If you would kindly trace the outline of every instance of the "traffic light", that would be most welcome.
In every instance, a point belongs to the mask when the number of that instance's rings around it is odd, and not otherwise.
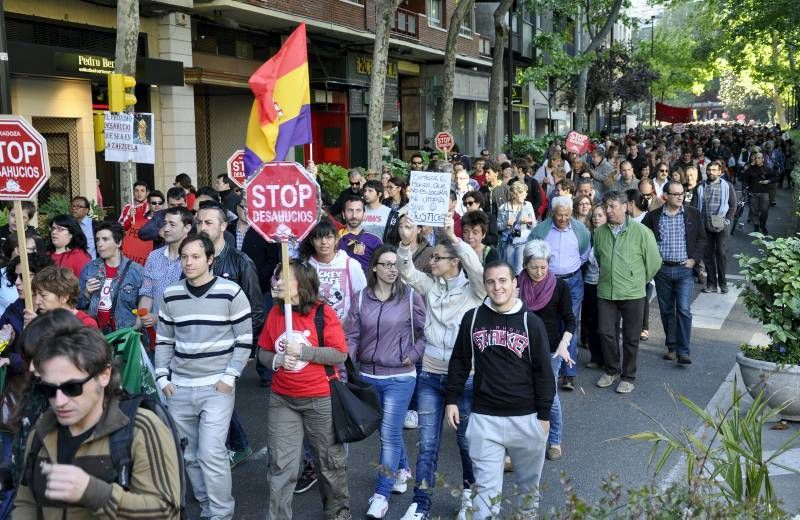
[[[95,152],[102,152],[105,148],[104,123],[104,116],[103,112],[93,112],[93,124],[94,138]]]
[[[108,75],[108,90],[109,112],[121,112],[125,111],[127,107],[135,104],[137,100],[133,94],[127,93],[127,89],[135,88],[136,82],[134,77],[121,74],[112,73]]]

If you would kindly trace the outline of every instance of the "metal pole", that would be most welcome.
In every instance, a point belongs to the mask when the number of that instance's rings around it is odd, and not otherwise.
[[[0,0],[0,113],[5,114],[11,114],[10,77],[7,42],[6,28],[4,12],[4,1]]]
[[[651,83],[650,92],[650,126],[652,127],[654,124],[654,100],[652,90],[652,85]],[[651,15],[651,62],[654,57],[654,25],[655,15]]]

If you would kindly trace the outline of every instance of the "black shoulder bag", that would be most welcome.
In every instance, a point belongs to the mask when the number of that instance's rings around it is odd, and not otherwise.
[[[382,416],[382,408],[376,391],[373,386],[360,380],[349,354],[345,362],[345,366],[347,373],[347,381],[342,381],[335,367],[328,365],[324,366],[330,388],[332,415],[334,431],[337,441],[341,443],[347,443],[356,442],[367,438],[380,427]],[[316,310],[315,322],[319,344],[323,342],[324,320],[324,304],[319,304]]]

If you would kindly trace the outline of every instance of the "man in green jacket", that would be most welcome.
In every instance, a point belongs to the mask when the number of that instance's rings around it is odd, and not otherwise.
[[[662,259],[653,233],[646,227],[626,216],[627,198],[624,192],[610,191],[603,196],[603,203],[607,217],[607,223],[597,229],[594,236],[595,255],[600,268],[598,287],[598,305],[599,333],[604,359],[604,373],[596,383],[598,387],[607,388],[622,378],[616,389],[617,393],[629,393],[633,391],[636,372],[636,360],[645,302],[645,286],[654,276],[662,265]],[[617,345],[616,323],[621,314],[622,318],[623,341],[621,361]]]

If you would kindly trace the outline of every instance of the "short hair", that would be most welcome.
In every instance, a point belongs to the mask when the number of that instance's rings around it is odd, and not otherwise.
[[[364,200],[361,196],[353,194],[354,195],[350,195],[346,196],[343,202],[342,206],[343,210],[347,207],[348,203],[356,202],[360,202],[364,208],[366,205]]]
[[[477,190],[473,190],[475,191],[470,191],[466,193],[462,196],[462,203],[466,198],[471,198],[475,200],[482,209],[485,202],[485,198],[482,192]]]
[[[516,278],[516,274],[512,266],[508,262],[501,260],[493,260],[485,265],[483,271],[483,282],[485,283],[486,279],[486,275],[490,270],[494,269],[503,268],[507,269],[512,279]]]
[[[523,266],[526,266],[531,259],[540,259],[549,262],[552,256],[552,252],[548,243],[543,240],[536,239],[530,241],[525,245],[523,253]]]
[[[649,184],[654,191],[655,189],[655,185],[652,179],[648,177],[642,177],[639,181],[638,185],[640,190],[643,184]]]
[[[84,327],[83,323],[79,320],[73,312],[69,310],[61,308],[57,308],[43,313],[32,320],[30,324],[24,328],[20,338],[21,352],[27,366],[31,362],[44,338],[49,337],[56,337],[63,332]]]
[[[633,164],[630,162],[632,161],[624,160],[620,162],[620,171],[626,165],[631,166],[629,167],[633,168]]]
[[[583,185],[587,185],[587,184],[593,187],[594,185],[593,181],[591,177],[579,177],[576,182],[576,191]]]
[[[29,271],[31,275],[35,274],[44,268],[54,264],[50,256],[46,254],[36,253],[31,253],[26,256],[28,256],[28,261]],[[15,271],[21,260],[21,256],[16,256],[10,260],[6,268],[6,276],[9,282],[13,286],[16,282],[17,276]],[[23,254],[24,250],[19,253]]]
[[[193,193],[197,191],[191,183],[191,178],[187,173],[182,173],[177,175],[175,179],[175,183],[178,183],[183,189],[188,190]]]
[[[200,242],[203,247],[206,258],[213,258],[215,254],[215,250],[213,242],[207,237],[201,234],[191,233],[181,243],[179,247],[179,256],[182,256],[183,250],[188,244],[195,242]]]
[[[374,180],[370,180],[365,183],[364,187],[365,191],[368,188],[375,190],[379,195],[383,195],[383,185],[381,181]]]
[[[461,218],[461,223],[462,229],[467,226],[473,227],[478,225],[485,235],[488,231],[490,222],[487,214],[480,210],[473,210],[471,211],[466,211]]]
[[[669,179],[666,183],[663,190],[663,193],[666,194],[672,193],[671,188],[676,186],[680,187],[682,192],[685,192],[684,187],[682,183],[671,179]]]
[[[486,159],[485,161],[484,159],[484,171],[491,169],[493,172],[498,173],[501,171],[498,167],[498,164],[494,161],[490,159]]]
[[[348,171],[348,178],[351,179],[357,175],[361,176],[362,172],[360,168],[353,168]]]
[[[71,308],[76,307],[79,290],[79,281],[71,269],[52,265],[44,268],[40,271],[36,273],[32,280],[32,289],[35,291],[46,291],[54,294],[59,297],[66,296],[67,300],[66,304]]]
[[[616,202],[621,205],[627,205],[628,199],[625,193],[618,191],[612,190],[605,193],[602,198],[602,203],[604,207],[612,202]]]
[[[592,151],[592,155],[601,156],[599,157],[604,157],[604,151],[601,147],[597,147]]]
[[[83,196],[78,195],[80,196],[76,196],[71,199],[71,202],[80,201],[84,204],[85,207],[91,209],[91,204],[88,198]]]
[[[572,180],[566,179],[562,179],[556,183],[556,187],[560,185],[560,189],[562,189],[571,193],[575,193],[575,185]]]
[[[2,253],[6,260],[12,258],[14,249],[18,247],[18,239],[16,233],[10,233],[7,239],[2,244]],[[36,253],[44,253],[47,247],[45,241],[40,237],[35,229],[29,229],[31,228],[25,230],[26,247],[28,239],[33,239],[35,243]]]
[[[197,213],[199,214],[200,211],[214,211],[217,213],[220,223],[224,223],[227,224],[228,220],[227,210],[220,205],[221,204],[214,202],[208,201],[200,204]]]
[[[21,203],[22,211],[28,213],[29,219],[33,218],[37,210],[35,204],[31,201],[22,201]],[[13,211],[13,205],[12,207],[10,211]]]
[[[417,152],[414,152],[410,157],[410,163],[414,158],[418,158],[424,162],[424,159],[421,153]]]
[[[138,186],[142,186],[143,187],[148,191],[149,191],[149,186],[147,182],[142,180],[138,180],[134,182],[133,187],[134,188]]]
[[[199,197],[204,195],[209,197],[213,200],[219,203],[220,201],[220,196],[218,192],[211,187],[207,186],[203,186],[198,189],[196,194],[198,198]]]
[[[183,206],[175,206],[177,207],[166,208],[164,215],[179,215],[181,219],[181,223],[185,226],[194,224],[194,217],[189,209]]]
[[[185,200],[186,194],[184,188],[177,186],[173,186],[167,190],[166,194],[167,200],[172,199],[174,200],[184,198]]]
[[[220,180],[225,184],[230,185],[231,183],[230,179],[226,173],[222,173],[215,176],[216,179]]]
[[[329,218],[322,218],[312,230],[306,238],[300,243],[300,258],[305,259],[311,258],[316,252],[313,244],[313,240],[329,236],[337,237],[337,229]]]
[[[158,190],[153,190],[148,193],[148,202],[150,198],[154,196],[158,197],[164,201],[165,201],[165,198],[162,192]]]
[[[571,213],[573,207],[572,198],[568,196],[557,196],[552,199],[551,206],[553,213],[560,207],[568,207]]]
[[[125,233],[123,226],[119,222],[115,221],[101,221],[96,227],[94,232],[96,237],[98,232],[105,230],[110,231],[113,239],[115,243],[119,245],[122,243]]]
[[[523,182],[515,182],[510,185],[509,190],[511,193],[516,194],[527,193],[528,189],[527,185]]]

